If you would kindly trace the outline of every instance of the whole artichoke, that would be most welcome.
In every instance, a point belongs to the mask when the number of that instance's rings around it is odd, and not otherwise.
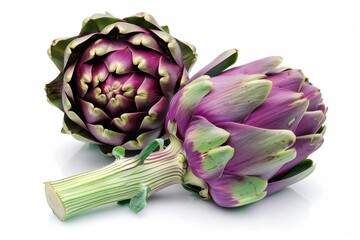
[[[94,15],[84,20],[80,34],[74,37],[54,40],[48,51],[50,57],[60,71],[58,77],[46,86],[47,99],[64,112],[64,123],[62,131],[71,134],[77,139],[98,145],[103,151],[108,152],[115,146],[121,145],[126,149],[134,150],[141,149],[154,139],[164,134],[164,122],[170,100],[182,84],[188,80],[188,72],[196,58],[194,47],[177,40],[168,33],[168,28],[160,26],[150,14],[141,13],[121,20],[108,14],[102,15]]]
[[[219,205],[225,207],[232,207],[239,206],[259,200],[268,195],[302,179],[311,173],[314,169],[313,162],[306,158],[322,145],[324,130],[322,126],[326,117],[326,109],[320,91],[305,78],[301,71],[288,68],[276,68],[281,62],[281,57],[269,57],[230,69],[211,78],[205,76],[194,80],[182,89],[172,100],[166,122],[171,129],[177,129],[176,136],[185,142],[183,147],[189,165],[187,177],[184,183],[186,188],[198,191],[205,199],[210,197]]]

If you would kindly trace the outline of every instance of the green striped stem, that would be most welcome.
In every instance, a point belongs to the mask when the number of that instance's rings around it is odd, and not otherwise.
[[[137,212],[144,208],[146,204],[146,198],[156,191],[173,184],[181,184],[186,168],[185,156],[181,152],[181,144],[175,140],[164,150],[151,153],[145,160],[140,155],[129,158],[118,158],[111,164],[100,169],[59,180],[45,183],[45,190],[48,203],[57,217],[61,220],[65,220],[79,213],[92,208],[109,203],[114,202],[130,200],[130,207],[133,211]]]

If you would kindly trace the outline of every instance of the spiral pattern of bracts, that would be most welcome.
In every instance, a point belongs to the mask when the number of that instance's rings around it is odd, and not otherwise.
[[[179,89],[181,84],[187,81],[187,73],[196,58],[193,47],[181,42],[162,29],[152,16],[143,13],[124,19],[118,19],[108,15],[96,15],[85,20],[81,34],[74,38],[55,40],[49,51],[50,55],[61,71],[60,76],[47,86],[48,99],[65,112],[63,132],[69,133],[78,139],[88,142],[105,146],[122,146],[127,149],[134,150],[143,148],[152,140],[164,134],[164,122],[170,100]],[[61,104],[57,103],[61,96]],[[63,63],[58,59],[63,57]]]

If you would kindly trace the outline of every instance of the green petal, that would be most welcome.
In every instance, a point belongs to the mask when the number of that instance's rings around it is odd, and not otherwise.
[[[177,40],[177,42],[179,45],[182,53],[182,57],[185,68],[189,71],[197,59],[196,48],[192,45],[188,43],[183,42],[179,40]]]
[[[224,173],[222,177],[216,181],[210,183],[210,193],[215,203],[223,207],[236,207],[241,206],[258,201],[265,197],[267,194],[265,190],[267,186],[267,180],[258,177],[248,176],[243,176],[241,177]]]
[[[263,191],[265,190],[267,185],[267,181],[263,179],[256,177],[245,176],[242,180],[235,183],[234,185],[230,186],[231,191],[233,194],[233,198],[237,200],[238,204],[235,205],[237,206],[241,206],[252,203],[258,201],[262,199],[266,196],[266,192]]]
[[[87,18],[83,21],[82,28],[80,34],[88,34],[101,32],[105,27],[116,22],[121,21],[121,20],[108,14],[95,14]]]
[[[124,21],[137,25],[146,29],[150,29],[163,30],[163,29],[157,22],[153,16],[147,13],[142,12],[130,17],[124,18]]]
[[[78,38],[78,36],[74,36],[74,37],[58,39],[54,40],[49,49],[48,50],[48,54],[50,58],[54,63],[59,70],[62,71],[64,67],[64,60],[65,50],[69,43],[73,41],[74,39]]]
[[[170,34],[170,30],[168,26],[166,24],[165,26],[161,26],[162,30]]]
[[[217,75],[230,66],[235,63],[238,56],[238,51],[235,49],[231,49],[229,50],[224,52],[217,57],[215,59],[202,69],[193,76],[192,79],[194,79],[202,75],[207,75],[211,77],[212,77]]]
[[[69,43],[65,49],[64,56],[63,62],[64,60],[63,66],[65,66],[67,65],[71,55],[73,52],[73,50],[90,39],[92,37],[96,35],[94,34],[89,34],[84,36],[75,38]],[[72,59],[73,61],[78,60],[76,59]],[[71,65],[73,62],[72,60]]]
[[[62,103],[62,96],[63,80],[64,74],[63,72],[59,72],[61,73],[51,82],[47,84],[46,83],[45,89],[47,97],[49,102],[58,108],[62,111],[64,111]]]
[[[315,165],[313,165],[313,161],[309,159],[305,159],[289,170],[289,172],[280,179],[277,180],[269,183],[267,190],[268,194],[271,194],[280,190],[303,179],[308,176],[314,171],[315,167]]]
[[[230,133],[222,129],[215,126],[202,117],[196,116],[192,119],[191,123],[186,132],[184,146],[191,168],[195,175],[207,181],[215,180],[220,177],[227,163],[234,156],[234,149],[230,146],[220,146],[225,143],[229,137]]]

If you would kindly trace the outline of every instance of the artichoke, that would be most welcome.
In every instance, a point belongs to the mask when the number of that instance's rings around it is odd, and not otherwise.
[[[171,184],[181,184],[187,189],[197,193],[204,199],[212,199],[218,205],[224,207],[236,207],[254,202],[308,176],[314,169],[313,162],[307,157],[322,145],[325,130],[324,123],[327,109],[322,101],[322,96],[318,88],[312,85],[300,70],[277,66],[283,61],[280,57],[269,57],[223,71],[237,59],[237,50],[231,50],[222,54],[207,66],[194,75],[175,95],[172,99],[166,119],[167,132],[171,143],[162,151],[162,140],[154,140],[135,157],[124,158],[124,147],[115,147],[112,152],[117,159],[111,164],[101,169],[56,181],[45,183],[45,189],[49,205],[59,219],[64,220],[82,211],[107,203],[117,201],[129,201],[129,207],[137,213],[146,206],[146,199],[155,192]],[[160,151],[153,152],[159,146]]]
[[[223,207],[234,207],[244,205],[258,200],[306,177],[314,170],[313,162],[306,158],[322,145],[325,130],[322,126],[325,120],[327,109],[322,101],[322,96],[319,89],[312,85],[300,70],[283,67],[276,68],[283,60],[279,57],[268,57],[237,67],[232,68],[212,77],[204,76],[194,80],[186,86],[173,98],[166,123],[177,127],[176,136],[183,141],[183,148],[189,165],[184,183],[185,188],[197,191],[205,198],[211,197],[217,204]],[[205,71],[200,71],[200,75]]]
[[[115,146],[123,146],[126,150],[140,150],[154,139],[164,134],[164,122],[170,100],[177,91],[188,79],[188,72],[196,59],[194,47],[176,39],[169,34],[168,27],[161,27],[151,15],[145,13],[141,13],[121,20],[108,14],[102,15],[94,15],[84,20],[80,34],[74,37],[54,40],[48,51],[50,57],[60,71],[59,75],[53,81],[46,85],[46,92],[49,101],[65,113],[62,132],[72,134],[76,139],[97,145],[105,152],[109,152]]]

